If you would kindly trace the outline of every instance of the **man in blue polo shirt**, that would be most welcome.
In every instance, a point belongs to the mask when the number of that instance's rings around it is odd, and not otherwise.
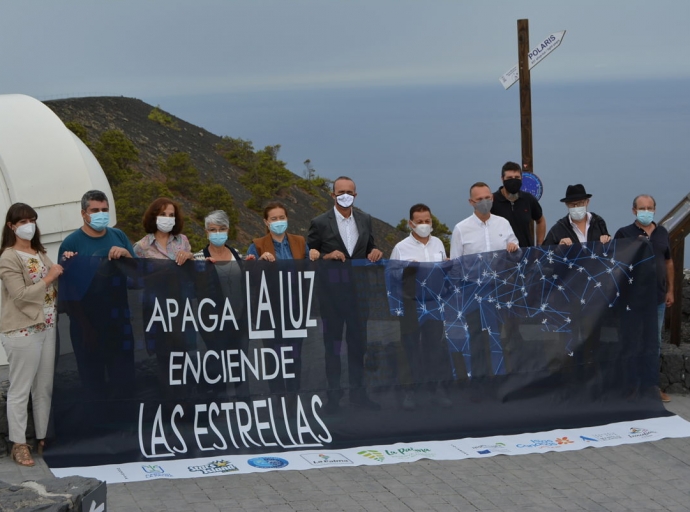
[[[632,211],[636,218],[635,222],[618,230],[615,235],[615,239],[634,237],[641,237],[649,241],[652,245],[655,259],[657,280],[656,301],[658,305],[658,336],[659,352],[661,347],[661,333],[663,324],[665,309],[673,304],[674,300],[673,278],[674,274],[674,266],[671,258],[669,234],[667,230],[653,221],[656,205],[654,198],[650,195],[639,195],[634,199]],[[670,397],[661,390],[660,394],[663,402],[670,402]]]
[[[127,298],[127,278],[122,265],[115,265],[106,260],[116,260],[133,257],[133,249],[130,241],[121,230],[109,227],[109,204],[107,196],[102,191],[92,190],[85,193],[81,202],[81,214],[84,225],[64,239],[59,249],[58,261],[65,262],[65,274],[60,284],[60,307],[70,317],[70,336],[84,392],[89,398],[102,399],[109,395],[127,397],[134,383],[134,343]]]

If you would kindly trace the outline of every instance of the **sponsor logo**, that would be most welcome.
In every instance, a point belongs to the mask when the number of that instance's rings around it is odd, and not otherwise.
[[[117,471],[125,480],[129,480],[129,479],[122,469],[118,467],[117,470]]]
[[[239,469],[228,461],[220,459],[205,465],[189,466],[188,469],[191,472],[200,472],[203,474],[214,474],[227,473],[237,471]]]
[[[248,464],[254,467],[264,469],[276,469],[285,467],[289,464],[287,460],[281,458],[275,457],[258,457],[247,460]]]
[[[488,445],[481,445],[473,446],[472,449],[476,451],[480,454],[497,453],[509,453],[510,451],[505,443],[499,442],[494,444]]]
[[[594,434],[593,437],[597,439],[599,441],[606,441],[622,439],[623,438],[619,435],[611,432],[607,432],[607,433],[598,434]]]
[[[418,457],[433,457],[434,453],[430,449],[426,448],[404,447],[394,450],[384,449],[385,455],[397,459],[408,459]]]
[[[350,465],[354,463],[351,460],[339,453],[328,453],[326,454],[313,454],[301,455],[301,457],[307,461],[310,465],[315,466]]]
[[[141,465],[142,469],[146,474],[146,478],[154,478],[161,477],[172,478],[171,474],[166,473],[162,466],[158,465],[152,465]]]
[[[586,443],[595,442],[599,441],[598,440],[594,438],[580,435],[582,436],[579,436],[582,441]]]
[[[357,454],[378,462],[383,462],[386,456],[396,459],[409,459],[419,457],[433,457],[434,454],[430,449],[424,448],[406,447],[402,447],[394,450],[384,449],[384,453],[376,450],[365,450],[357,453]]]
[[[657,433],[654,431],[652,431],[642,428],[631,427],[629,430],[628,437],[633,438],[644,438],[652,436]]]
[[[575,443],[573,441],[568,439],[568,437],[563,437],[559,438],[556,438],[556,443],[559,445],[564,445],[571,444]]]
[[[529,443],[525,444],[517,444],[516,447],[519,448],[534,448],[543,449],[551,447],[556,447],[560,446],[556,441],[548,439],[532,439]]]
[[[371,460],[373,460],[379,462],[383,462],[385,458],[384,455],[380,452],[376,450],[365,450],[363,451],[357,452],[359,456],[360,455]]]

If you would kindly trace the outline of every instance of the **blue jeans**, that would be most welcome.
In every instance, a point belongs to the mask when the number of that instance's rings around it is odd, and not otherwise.
[[[665,310],[666,308],[665,301],[658,306],[658,337],[659,355],[661,350],[662,334],[662,329],[663,329]]]

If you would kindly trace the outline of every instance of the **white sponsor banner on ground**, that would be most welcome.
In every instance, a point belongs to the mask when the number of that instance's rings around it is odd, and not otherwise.
[[[436,460],[454,460],[505,455],[578,450],[589,447],[603,447],[659,440],[665,438],[690,437],[690,423],[677,415],[574,429],[562,429],[543,432],[453,440],[420,442],[329,450],[296,451],[257,455],[233,455],[218,457],[149,462],[130,463],[115,465],[51,469],[56,477],[63,477],[76,475],[95,478],[111,483],[133,482],[161,478],[186,478],[240,474],[276,470],[302,470],[333,467],[391,464],[427,459]]]

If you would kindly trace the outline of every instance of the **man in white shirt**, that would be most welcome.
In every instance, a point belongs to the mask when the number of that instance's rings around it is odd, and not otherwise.
[[[404,315],[400,317],[401,340],[407,357],[407,365],[411,371],[412,385],[406,386],[403,408],[411,411],[416,407],[415,393],[423,384],[433,395],[433,402],[443,407],[450,407],[452,403],[448,397],[445,387],[451,378],[451,372],[448,347],[446,342],[443,321],[430,315],[424,301],[417,293],[417,266],[409,266],[402,268],[403,290],[403,305]],[[432,230],[432,217],[429,207],[423,204],[416,204],[410,208],[410,214],[408,225],[411,230],[410,236],[397,244],[392,251],[391,260],[398,260],[414,262],[440,262],[447,259],[445,247],[440,239],[430,234]],[[432,308],[438,306],[433,303]]]
[[[513,253],[519,249],[519,243],[509,223],[506,219],[490,213],[493,202],[493,194],[487,183],[477,182],[471,186],[469,202],[474,210],[473,214],[456,225],[451,238],[451,259],[483,252],[506,250]],[[467,334],[469,342],[471,373],[472,377],[483,377],[488,375],[505,373],[504,351],[501,342],[495,308],[491,307],[483,308],[475,301],[463,308],[467,325]]]
[[[514,234],[509,222],[505,218],[490,214],[493,201],[493,194],[488,185],[482,182],[476,182],[470,189],[469,203],[474,207],[474,214],[455,225],[451,240],[451,259],[466,255],[484,252],[503,250],[510,252],[516,251],[519,246],[518,239]]]

